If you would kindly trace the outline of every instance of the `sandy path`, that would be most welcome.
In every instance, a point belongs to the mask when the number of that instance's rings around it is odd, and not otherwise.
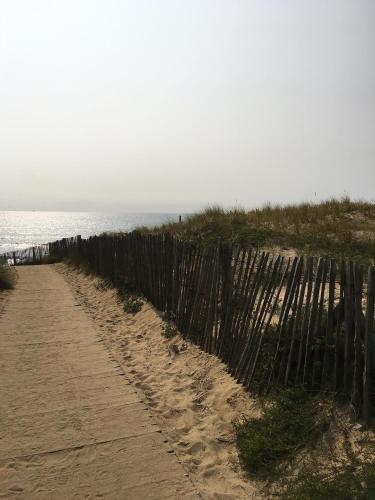
[[[169,341],[162,336],[162,321],[160,315],[147,301],[136,315],[125,313],[114,289],[103,289],[101,280],[64,264],[57,264],[56,269],[63,274],[78,301],[95,322],[107,347],[146,400],[156,421],[205,500],[259,499],[263,497],[259,490],[260,484],[246,478],[239,463],[232,422],[242,415],[259,416],[261,411],[258,399],[254,398],[228,374],[226,366],[216,357],[208,354],[183,339],[179,334]],[[177,347],[179,354],[171,355],[170,345]]]
[[[18,267],[19,278],[16,289],[11,293],[1,312],[0,327],[0,498],[74,499],[93,498],[118,499],[198,498],[191,483],[146,406],[119,366],[107,351],[92,321],[76,300],[62,277],[50,266]]]

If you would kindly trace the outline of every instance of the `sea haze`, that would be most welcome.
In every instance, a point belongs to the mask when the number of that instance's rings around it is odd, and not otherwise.
[[[83,237],[99,234],[105,231],[130,231],[139,226],[147,226],[151,227],[166,222],[178,220],[178,214],[170,213],[109,213],[87,212],[58,212],[36,211],[0,211],[0,254],[11,251],[23,249],[34,245],[51,242],[66,237],[74,236],[79,234]]]

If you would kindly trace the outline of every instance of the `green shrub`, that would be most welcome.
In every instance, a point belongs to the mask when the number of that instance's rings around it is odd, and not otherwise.
[[[6,290],[13,289],[15,285],[16,279],[16,273],[14,269],[13,268],[6,264],[1,264],[0,267],[0,290]]]
[[[265,408],[263,417],[259,419],[251,418],[244,418],[234,423],[237,439],[237,445],[241,462],[245,470],[250,474],[256,473],[260,475],[275,471],[280,461],[291,457],[299,450],[314,442],[328,426],[329,420],[327,413],[328,404],[309,394],[302,388],[290,388],[277,391],[271,403]]]
[[[141,300],[139,296],[133,295],[129,295],[123,299],[123,307],[124,311],[128,313],[135,314],[141,311],[144,302]]]
[[[123,304],[123,308],[126,313],[135,314],[141,310],[144,303],[139,293],[137,292],[132,284],[126,282],[122,282],[121,285],[117,289],[117,294],[118,298]]]
[[[167,339],[170,339],[174,337],[177,333],[177,328],[175,324],[172,320],[167,320],[162,326],[162,330],[161,334]]]

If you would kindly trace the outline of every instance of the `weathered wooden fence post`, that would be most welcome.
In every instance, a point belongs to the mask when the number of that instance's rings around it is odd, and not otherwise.
[[[375,267],[370,267],[368,273],[368,281],[367,298],[365,330],[364,349],[364,360],[363,383],[363,410],[362,410],[364,422],[367,427],[371,424],[373,411],[371,398],[372,386],[371,372],[373,365],[375,351],[374,348],[375,335],[374,326],[374,309],[375,287]]]

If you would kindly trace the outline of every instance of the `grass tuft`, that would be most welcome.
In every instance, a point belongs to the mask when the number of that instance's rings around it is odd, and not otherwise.
[[[0,290],[9,290],[14,288],[16,281],[16,274],[15,269],[6,264],[1,264],[0,267]]]
[[[174,337],[177,333],[177,327],[175,323],[175,317],[173,313],[169,312],[165,312],[163,316],[164,321],[161,332],[162,336],[166,338],[166,339],[170,339]]]
[[[316,463],[311,463],[302,467],[296,476],[285,481],[281,492],[275,497],[291,500],[371,500],[375,498],[375,461],[374,450],[368,447],[364,447],[360,453],[355,453],[347,438],[344,447],[344,454],[341,458],[335,457],[333,461],[318,468]]]
[[[123,306],[123,308],[126,313],[135,314],[141,311],[144,302],[137,296],[132,295],[128,295],[125,299],[124,297]]]
[[[279,390],[274,396],[272,402],[265,408],[263,417],[259,419],[251,418],[245,418],[234,423],[240,460],[244,468],[248,474],[256,474],[262,476],[276,472],[281,461],[292,457],[297,451],[313,443],[318,439],[323,431],[328,428],[329,423],[328,410],[331,405],[307,393],[304,389],[298,387]]]
[[[144,303],[140,296],[135,289],[131,285],[127,283],[123,283],[121,287],[117,289],[117,295],[119,299],[122,303],[124,312],[131,314],[135,314],[141,311],[142,307]]]

